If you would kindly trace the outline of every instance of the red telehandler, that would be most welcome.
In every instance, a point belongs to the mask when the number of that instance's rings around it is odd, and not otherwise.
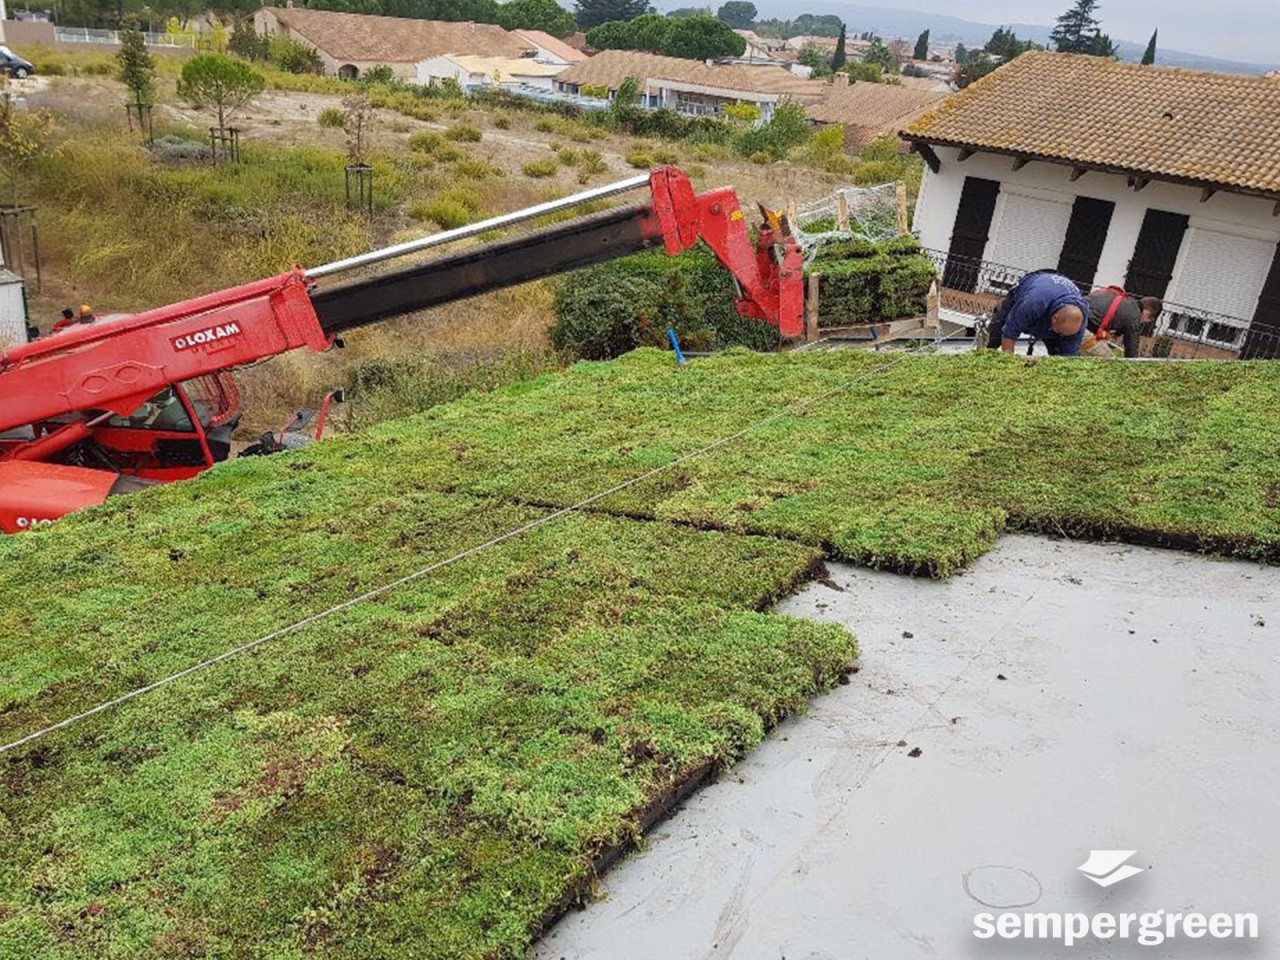
[[[673,256],[703,241],[737,281],[739,314],[774,324],[785,338],[802,333],[803,291],[801,253],[786,224],[768,211],[753,244],[738,198],[731,187],[697,194],[685,174],[670,166],[633,179],[465,227],[307,270],[296,268],[281,275],[146,312],[68,329],[0,353],[0,531],[11,534],[50,522],[70,512],[150,484],[189,478],[227,458],[242,409],[232,370],[303,346],[319,352],[339,344],[344,331],[499,289],[596,264],[661,245]],[[647,186],[652,190],[649,204],[618,208],[522,236],[327,286],[319,280]]]

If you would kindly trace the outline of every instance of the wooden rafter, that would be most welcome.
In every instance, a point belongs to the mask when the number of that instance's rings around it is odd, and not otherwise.
[[[939,174],[941,167],[941,161],[931,145],[922,141],[912,141],[911,146],[911,150],[917,153],[922,157],[929,168],[934,174]]]
[[[1088,172],[1088,168],[1079,166],[1073,166],[1070,176],[1070,181],[1075,182],[1077,181]]]
[[[1200,199],[1200,203],[1207,203],[1217,192],[1216,188],[1210,187],[1204,187],[1201,192]]]
[[[975,154],[976,151],[968,147],[962,147],[959,152],[957,159],[958,162],[964,162]]]
[[[1018,156],[1013,159],[1012,170],[1016,173],[1030,162],[1030,157]]]

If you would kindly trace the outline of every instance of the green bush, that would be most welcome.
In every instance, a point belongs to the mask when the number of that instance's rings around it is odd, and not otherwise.
[[[464,155],[460,150],[449,143],[438,133],[424,131],[411,135],[408,144],[411,150],[430,156],[440,162],[454,162],[462,159]]]
[[[410,217],[417,220],[434,222],[443,229],[453,229],[464,226],[472,221],[472,214],[467,206],[455,199],[441,197],[413,204],[408,211]]]
[[[644,345],[666,347],[666,329],[674,328],[686,350],[705,350],[741,345],[760,350],[774,349],[780,341],[776,330],[763,322],[742,318],[734,307],[736,291],[732,278],[709,251],[699,247],[674,258],[656,250],[580,272],[558,286],[555,305],[556,319],[549,333],[553,346],[576,359],[607,359]]]
[[[937,276],[934,265],[920,250],[914,238],[907,236],[877,244],[859,240],[830,245],[822,248],[807,272],[821,274],[819,326],[837,326],[887,321],[924,313],[928,289]]]
[[[283,71],[295,74],[318,74],[322,72],[323,62],[317,51],[290,37],[277,34],[270,39],[268,54],[270,61]]]
[[[332,107],[327,107],[320,111],[317,117],[317,121],[320,126],[326,128],[341,128],[345,126],[345,114],[340,108]]]
[[[472,126],[464,124],[457,124],[447,129],[444,135],[447,139],[456,142],[477,143],[482,141],[482,134],[480,130]]]
[[[740,154],[754,160],[755,155],[764,152],[773,160],[784,160],[790,151],[806,143],[810,135],[810,130],[804,107],[792,99],[784,99],[775,108],[769,123],[743,132],[737,139],[737,147]]]
[[[651,154],[642,150],[632,150],[625,155],[625,160],[628,165],[636,169],[645,170],[649,170],[655,166],[655,159]]]
[[[559,161],[551,158],[543,158],[526,163],[522,169],[525,176],[533,178],[545,178],[553,176],[559,168]]]
[[[573,167],[577,165],[580,159],[579,153],[571,148],[564,148],[557,151],[557,156],[560,163],[567,167]]]
[[[599,151],[587,149],[579,154],[577,166],[579,183],[585,186],[593,176],[608,172],[608,165]]]
[[[456,176],[474,180],[484,180],[492,178],[503,178],[506,174],[504,169],[482,159],[464,157],[453,164],[453,171]]]
[[[511,126],[511,120],[509,116],[500,113],[493,116],[492,121],[495,128],[502,130],[508,130]]]

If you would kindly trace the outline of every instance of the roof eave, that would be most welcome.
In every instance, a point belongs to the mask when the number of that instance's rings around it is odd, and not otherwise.
[[[901,130],[898,134],[899,138],[909,143],[918,143],[933,146],[950,147],[1053,164],[1092,171],[1139,178],[1149,181],[1170,183],[1202,189],[1256,197],[1280,203],[1280,191],[1270,191],[1227,182],[1178,176],[1142,169],[1084,161],[1036,153],[1031,151],[992,147],[984,144],[942,138]]]

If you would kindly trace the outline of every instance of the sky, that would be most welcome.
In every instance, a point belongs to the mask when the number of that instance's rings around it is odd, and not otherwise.
[[[1143,42],[1158,26],[1161,45],[1169,48],[1239,60],[1262,62],[1280,62],[1280,3],[1274,0],[1102,0],[1097,15],[1102,22],[1103,30],[1114,37]],[[986,22],[1052,23],[1069,4],[1059,0],[964,0],[963,4],[949,0],[912,0],[904,6]]]

